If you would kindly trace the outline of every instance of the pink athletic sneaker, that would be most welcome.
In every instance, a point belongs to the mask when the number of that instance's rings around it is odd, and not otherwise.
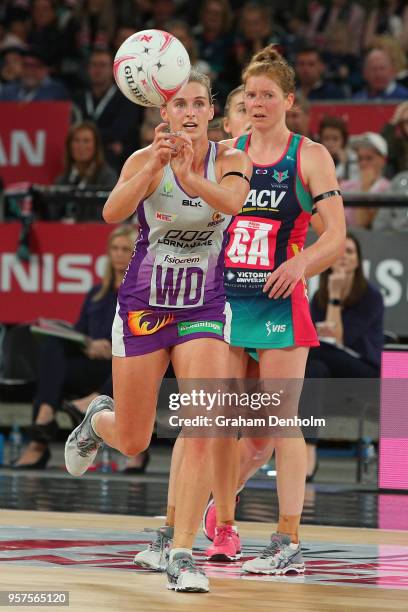
[[[215,503],[213,498],[211,498],[206,507],[203,517],[202,527],[205,535],[210,541],[214,541],[216,526],[216,514]],[[243,486],[237,491],[236,502],[236,506],[239,502],[239,498],[238,494],[242,490]]]
[[[241,545],[239,536],[235,528],[229,525],[225,525],[215,528],[215,535],[213,543],[206,551],[205,553],[207,560],[214,561],[234,561],[241,558]]]

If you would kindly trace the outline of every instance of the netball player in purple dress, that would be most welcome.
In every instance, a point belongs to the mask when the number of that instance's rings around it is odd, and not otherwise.
[[[92,402],[82,423],[68,438],[65,453],[67,469],[73,475],[82,475],[93,462],[99,446],[104,442],[131,457],[148,447],[153,429],[158,388],[171,359],[178,379],[228,378],[229,307],[226,303],[223,284],[224,250],[227,238],[226,233],[231,217],[241,209],[249,190],[252,165],[246,153],[207,141],[207,127],[214,114],[208,78],[193,72],[188,82],[161,111],[163,120],[170,124],[171,133],[166,133],[164,124],[158,125],[152,145],[133,154],[125,164],[118,182],[104,208],[104,219],[110,223],[121,222],[137,212],[140,232],[132,259],[119,293],[117,312],[112,331],[114,400],[103,395]],[[205,574],[195,566],[191,551],[193,542],[208,496],[209,481],[221,506],[232,498],[236,480],[229,478],[229,488],[220,466],[225,452],[236,452],[236,439],[186,438],[177,486],[174,539],[167,570],[169,588],[184,591],[206,592],[209,588]],[[211,477],[219,473],[219,483]]]

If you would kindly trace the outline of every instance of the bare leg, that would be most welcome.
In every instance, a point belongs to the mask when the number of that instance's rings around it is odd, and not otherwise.
[[[167,350],[161,350],[141,356],[123,358],[114,356],[112,361],[115,407],[115,413],[104,411],[97,414],[93,422],[96,433],[110,446],[117,449],[127,456],[134,456],[148,447],[153,429],[159,385],[166,371],[169,361],[169,356]]]
[[[277,487],[279,502],[279,517],[278,532],[290,535],[292,542],[298,542],[298,529],[304,501],[306,470],[306,444],[299,428],[291,437],[280,437],[274,439],[277,465]],[[308,347],[297,347],[288,349],[277,349],[260,351],[260,374],[262,379],[266,380],[271,378],[278,379],[292,379],[299,382],[294,387],[289,399],[291,416],[296,414],[301,390],[301,381],[303,380],[308,352]]]
[[[186,548],[191,549],[213,483],[213,490],[219,496],[221,505],[226,508],[226,512],[233,514],[233,500],[235,493],[236,481],[228,484],[222,471],[228,458],[224,453],[222,466],[213,465],[214,461],[214,440],[210,438],[191,438],[185,437],[183,441],[184,450],[176,486],[176,498],[174,548]],[[216,340],[204,338],[179,345],[173,348],[172,355],[172,361],[178,379],[214,379],[214,372],[221,380],[229,377],[228,356],[229,348],[227,344]],[[230,439],[224,440],[220,438],[217,442],[221,447],[223,441],[231,452],[233,444]],[[218,447],[216,455],[216,461],[221,455]],[[229,460],[233,465],[234,459],[233,454]]]
[[[168,497],[167,508],[166,525],[174,527],[175,518],[176,496],[176,484],[179,477],[184,450],[184,437],[179,436],[176,441],[173,448],[169,480]]]

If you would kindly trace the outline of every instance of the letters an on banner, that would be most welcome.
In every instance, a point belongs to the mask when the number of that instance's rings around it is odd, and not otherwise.
[[[69,128],[71,111],[71,102],[1,102],[1,121],[2,127],[0,135],[0,171],[5,187],[21,181],[46,185],[53,183],[62,170],[66,136]]]

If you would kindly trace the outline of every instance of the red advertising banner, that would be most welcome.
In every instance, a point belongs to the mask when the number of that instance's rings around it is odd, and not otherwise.
[[[57,175],[61,173],[63,163],[64,145],[70,122],[71,102],[1,102],[0,165],[0,173],[6,186],[12,183],[23,182],[38,183],[46,185],[53,183]]]
[[[29,321],[41,316],[66,320],[72,322],[77,320],[84,296],[94,284],[98,283],[104,272],[107,238],[114,226],[105,224],[87,223],[73,225],[48,222],[33,223],[30,238],[31,257],[27,263],[17,259],[16,253],[21,227],[19,223],[0,224],[0,321],[4,323],[15,323]]]
[[[394,113],[397,103],[381,104],[373,103],[369,104],[359,103],[312,103],[311,108],[310,132],[316,136],[322,118],[326,115],[339,117],[345,120],[350,134],[358,134],[368,131],[381,132],[385,124],[390,120]]]

